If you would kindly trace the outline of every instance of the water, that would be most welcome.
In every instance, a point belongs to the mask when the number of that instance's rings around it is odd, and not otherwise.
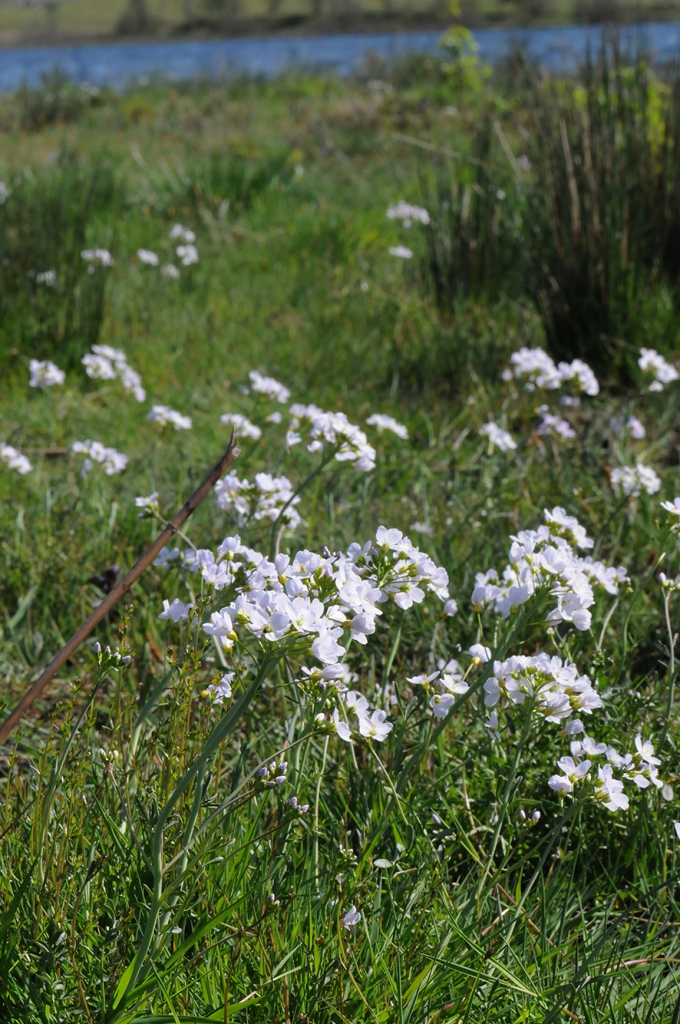
[[[29,48],[0,51],[0,91],[14,91],[23,81],[34,86],[40,84],[41,74],[58,66],[72,81],[119,87],[131,81],[156,77],[172,80],[243,73],[271,78],[290,68],[301,67],[347,75],[357,68],[370,52],[386,59],[409,53],[433,53],[437,51],[442,33],[437,31],[351,34],[313,37],[259,38],[178,42],[159,42]],[[481,59],[492,62],[506,55],[511,46],[521,43],[530,55],[549,66],[562,65],[582,55],[589,39],[595,45],[601,36],[601,29],[575,26],[519,30],[483,30],[475,33]],[[659,59],[673,58],[680,49],[680,23],[659,23],[646,25],[642,28],[651,52]],[[623,35],[634,39],[640,28],[625,29]]]

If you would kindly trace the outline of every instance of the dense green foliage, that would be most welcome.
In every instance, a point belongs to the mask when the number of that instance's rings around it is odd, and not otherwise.
[[[513,288],[470,286],[436,308],[427,235],[386,220],[388,204],[464,188],[451,164],[434,166],[395,132],[470,153],[480,121],[502,126],[484,139],[505,182],[512,182],[500,137],[519,155],[526,112],[522,97],[424,62],[399,70],[381,87],[304,78],[106,95],[72,120],[28,132],[7,100],[3,175],[10,193],[0,212],[2,294],[0,439],[27,453],[35,469],[24,477],[0,469],[0,669],[8,708],[100,598],[107,568],[131,565],[159,528],[139,515],[134,498],[158,490],[162,513],[171,515],[227,444],[220,413],[245,412],[264,429],[262,441],[242,440],[237,472],[283,472],[297,487],[318,463],[301,445],[285,453],[285,426],[265,423],[266,406],[240,391],[254,367],[285,382],[294,400],[342,410],[361,426],[372,411],[389,412],[409,427],[409,441],[376,434],[377,468],[366,475],[332,462],[301,493],[302,526],[283,537],[283,551],[337,549],[370,539],[380,524],[400,528],[447,570],[459,615],[444,619],[437,601],[403,612],[390,605],[366,647],[350,647],[357,688],[376,703],[394,691],[393,730],[383,744],[345,743],[315,727],[316,704],[296,677],[296,651],[286,652],[219,707],[204,695],[226,655],[190,624],[158,621],[163,599],[192,594],[203,617],[222,603],[190,572],[152,567],[96,636],[133,659],[121,669],[85,644],[5,748],[0,765],[0,1020],[28,1022],[419,1022],[673,1022],[680,1014],[677,803],[653,787],[634,794],[629,811],[613,814],[591,799],[559,798],[546,784],[569,743],[559,725],[532,724],[525,707],[510,706],[499,742],[483,726],[482,673],[443,723],[408,679],[464,652],[480,638],[505,653],[561,653],[592,678],[605,706],[593,717],[592,734],[627,751],[640,732],[660,749],[662,777],[673,783],[678,760],[673,644],[680,610],[672,595],[668,629],[656,570],[679,573],[680,552],[658,502],[678,494],[679,384],[655,394],[642,389],[636,349],[652,341],[668,355],[675,349],[677,319],[669,286],[648,280],[635,335],[607,343],[631,354],[623,384],[617,358],[600,355],[602,392],[568,411],[575,441],[536,433],[538,396],[500,378],[515,349],[546,343],[540,311],[521,290],[525,269],[514,267]],[[504,624],[475,612],[469,600],[476,572],[506,563],[509,534],[537,525],[554,504],[577,516],[595,542],[594,557],[627,567],[631,581],[616,598],[598,594],[590,631],[545,630],[546,602],[529,603]],[[78,358],[94,340],[123,349],[149,394],[141,406],[115,382],[87,379]],[[173,259],[169,230],[178,220],[196,232],[200,260],[172,280],[134,255],[141,247]],[[610,485],[612,469],[639,461],[653,465],[663,482],[660,494],[625,501]],[[126,473],[107,478],[97,466],[84,478],[69,445],[89,437],[129,455]],[[237,527],[209,498],[185,528],[197,547],[214,547]],[[65,385],[39,392],[28,388],[28,359],[49,356],[68,371]],[[193,430],[178,433],[146,420],[150,403],[163,402],[193,418]],[[492,453],[478,431],[491,418],[513,432],[518,450]],[[263,790],[256,771],[276,755],[289,761],[286,787]],[[610,424],[635,412],[648,429],[645,441],[622,438]],[[108,246],[116,263],[89,274],[79,250]],[[248,545],[269,552],[270,529],[252,521],[241,533]],[[57,288],[45,297],[27,271],[57,270]],[[386,251],[397,243],[413,245],[417,259],[399,262]],[[352,904],[363,916],[353,929],[341,924]],[[299,817],[286,801],[294,794],[311,809]],[[61,226],[39,246],[46,219]]]

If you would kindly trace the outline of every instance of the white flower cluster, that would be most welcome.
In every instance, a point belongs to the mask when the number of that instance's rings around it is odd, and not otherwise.
[[[178,223],[174,224],[169,233],[170,239],[174,241],[178,240],[184,244],[193,244],[196,240],[196,235],[192,230],[185,227],[181,224]]]
[[[373,542],[351,545],[346,553],[318,555],[307,550],[299,551],[292,560],[282,553],[272,561],[241,544],[239,536],[225,538],[215,555],[209,550],[198,550],[193,567],[207,583],[219,590],[229,588],[231,602],[215,612],[201,628],[227,651],[231,650],[240,632],[242,643],[251,635],[261,643],[280,644],[303,657],[312,656],[321,665],[301,667],[300,683],[330,707],[316,716],[319,728],[337,733],[348,741],[353,733],[346,719],[349,711],[357,717],[359,735],[378,740],[385,738],[391,727],[384,710],[369,711],[367,700],[355,691],[347,691],[346,683],[350,677],[346,665],[342,663],[351,639],[365,645],[383,611],[381,606],[391,602],[405,610],[422,601],[431,592],[444,602],[448,597],[447,572],[419,550],[399,531],[380,527]],[[186,617],[189,607],[178,601],[166,606],[162,617]],[[180,552],[160,553],[166,565]]]
[[[410,248],[402,245],[397,245],[389,248],[389,254],[401,259],[412,259],[414,254]]]
[[[424,674],[406,678],[412,686],[421,686],[430,698],[429,703],[436,718],[444,718],[455,701],[456,697],[467,692],[469,688],[458,661],[452,659],[446,662],[441,658],[437,670],[429,675]]]
[[[533,390],[538,387],[548,390],[557,390],[566,383],[574,383],[578,390],[590,396],[596,396],[599,392],[599,384],[591,368],[579,358],[570,363],[562,362],[556,365],[552,359],[543,349],[523,347],[511,356],[511,367],[502,373],[505,380],[528,378],[526,385],[527,390]]]
[[[114,263],[111,253],[107,249],[99,248],[94,249],[87,249],[82,251],[81,254],[82,259],[91,264],[98,262],[101,266],[111,267]]]
[[[56,271],[53,269],[49,269],[49,270],[37,273],[35,276],[36,283],[41,284],[45,284],[56,289],[58,285],[58,280]]]
[[[490,607],[505,620],[542,588],[558,601],[547,617],[547,623],[570,622],[579,630],[587,630],[592,622],[590,608],[594,603],[593,584],[612,594],[617,594],[620,584],[629,580],[624,567],[614,568],[578,555],[573,548],[593,548],[593,541],[588,538],[584,528],[562,508],[556,507],[552,511],[544,510],[545,523],[536,530],[526,530],[511,538],[509,561],[501,576],[493,569],[476,575],[476,585],[472,593],[472,603],[477,611]]]
[[[623,416],[610,418],[610,426],[615,436],[620,438],[628,434],[635,440],[643,440],[646,436],[646,429],[640,420],[635,415],[631,415],[625,420]]]
[[[32,471],[33,468],[28,458],[15,448],[4,443],[0,443],[0,458],[6,465],[10,469],[16,470],[20,475],[24,475]]]
[[[654,470],[639,461],[635,466],[616,467],[611,474],[611,483],[614,488],[629,497],[637,497],[644,491],[650,495],[657,493],[661,486],[661,481]]]
[[[189,266],[199,262],[198,249],[192,244],[178,245],[175,251],[183,266]]]
[[[237,413],[221,415],[220,419],[221,423],[228,426],[233,426],[235,437],[244,437],[256,440],[260,439],[262,435],[262,429],[254,424],[244,415]]]
[[[591,781],[593,788],[593,796],[611,811],[628,809],[629,799],[624,790],[624,781],[632,782],[640,789],[645,789],[652,785],[660,789],[664,785],[658,774],[659,759],[654,755],[654,747],[650,741],[645,741],[638,735],[635,741],[636,751],[622,756],[611,746],[605,743],[598,743],[591,737],[586,736],[571,743],[571,755],[560,758],[557,763],[563,774],[551,776],[548,785],[560,794],[571,794],[579,782]],[[597,766],[597,775],[591,774],[595,758],[605,758],[605,763]],[[622,774],[622,780],[614,777],[614,768]]]
[[[288,506],[282,516],[282,523],[294,530],[301,522],[301,518],[294,506],[300,502],[300,497],[293,497],[294,491],[291,483],[285,476],[275,477],[268,473],[262,472],[256,474],[253,484],[246,480],[240,480],[235,472],[231,472],[216,484],[215,493],[218,506],[224,512],[235,512],[239,528],[243,528],[252,518],[256,521],[268,520],[273,522],[278,519],[287,504]]]
[[[141,263],[145,264],[145,265],[157,267],[160,261],[158,255],[153,251],[142,248],[137,250],[137,256]]]
[[[345,414],[340,412],[332,413],[323,411],[314,405],[293,404],[290,408],[291,419],[286,438],[286,444],[289,451],[302,440],[303,433],[308,441],[307,450],[313,453],[321,452],[326,445],[337,448],[334,458],[339,461],[350,461],[356,470],[367,472],[375,468],[375,449],[368,443],[365,433],[358,427],[350,423]]]
[[[640,351],[640,356],[638,360],[638,366],[645,372],[651,372],[654,377],[648,388],[650,392],[659,392],[663,390],[664,385],[671,383],[679,379],[679,374],[675,367],[661,356],[656,350],[642,347]]]
[[[140,375],[128,365],[125,353],[108,345],[92,345],[92,352],[85,355],[82,359],[82,363],[85,367],[87,375],[93,379],[112,380],[118,378],[121,382],[125,391],[133,395],[138,402],[143,402],[147,396],[143,387]]]
[[[90,471],[95,463],[100,464],[108,477],[124,471],[128,463],[128,457],[113,448],[107,447],[96,441],[87,440],[83,442],[73,442],[72,451],[77,454],[84,454],[86,457],[83,463],[82,470],[83,475]]]
[[[480,428],[479,434],[488,438],[490,448],[496,447],[503,452],[513,451],[517,448],[517,444],[511,435],[492,421],[491,421]]]
[[[549,412],[548,407],[543,405],[539,407],[538,411],[543,417],[541,422],[537,428],[537,434],[543,436],[553,434],[564,440],[569,440],[576,437],[576,432],[568,421],[563,418]]]
[[[153,405],[151,410],[148,414],[147,418],[152,421],[156,422],[162,426],[169,425],[173,426],[176,430],[187,430],[192,428],[192,419],[164,405]]]
[[[49,387],[63,384],[65,377],[65,372],[60,369],[50,360],[40,361],[35,359],[31,359],[29,364],[30,376],[29,386],[35,388],[43,389]]]
[[[408,440],[408,431],[406,427],[391,416],[386,414],[374,413],[366,420],[367,426],[374,426],[380,434],[386,430],[390,431],[403,440]]]
[[[502,662],[494,661],[493,673],[484,684],[486,707],[495,707],[502,698],[513,704],[522,704],[527,700],[531,701],[533,711],[547,722],[558,724],[569,718],[576,712],[591,714],[593,710],[602,707],[602,702],[587,675],[579,675],[576,666],[558,657],[540,653],[533,656],[512,656]],[[573,734],[583,730],[582,723],[577,719],[569,723],[569,731]],[[497,718],[494,723],[497,729]]]
[[[259,371],[254,370],[249,372],[252,390],[259,394],[261,394],[274,401],[284,404],[290,399],[290,390],[274,378],[262,375]],[[247,394],[249,389],[243,389]]]
[[[427,210],[416,205],[412,205],[401,199],[397,204],[393,205],[388,208],[387,215],[388,219],[395,220],[401,220],[404,227],[409,228],[414,221],[426,225],[430,224],[430,216]]]

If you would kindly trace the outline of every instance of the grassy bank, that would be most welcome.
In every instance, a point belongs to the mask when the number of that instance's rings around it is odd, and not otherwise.
[[[26,94],[2,100],[0,439],[32,464],[23,474],[0,462],[2,703],[8,708],[196,486],[230,439],[223,414],[247,416],[234,471],[239,481],[286,476],[278,497],[232,487],[201,505],[176,542],[188,558],[154,565],[60,673],[4,748],[0,766],[0,1021],[173,1022],[673,1022],[679,1018],[676,668],[678,517],[660,506],[678,493],[677,289],[672,248],[660,250],[674,223],[674,86],[614,62],[611,110],[599,81],[539,87],[419,61],[350,82],[305,78],[135,89],[123,95]],[[146,393],[126,391],[121,357],[99,349],[111,372],[89,377],[81,360],[94,344],[122,351]],[[294,617],[258,632],[252,603],[264,587]],[[128,457],[124,470],[110,475],[72,447],[89,439]],[[238,533],[216,574],[192,572],[192,549],[212,550]],[[31,359],[53,360],[66,378],[48,387],[29,387]],[[341,412],[364,432],[300,409],[290,438],[291,402]],[[503,595],[475,576],[507,565],[516,589]],[[192,420],[187,430],[148,417],[159,403]],[[612,166],[633,190],[628,205],[607,194]],[[411,226],[385,213],[402,198],[422,209]],[[626,175],[639,153],[649,158],[649,189]],[[273,376],[291,392],[263,394],[252,370]],[[380,525],[401,530],[424,555],[379,532]],[[310,644],[333,629],[340,655]],[[392,415],[405,431],[365,422],[376,413]],[[229,607],[221,637],[201,628]],[[594,222],[607,245],[581,248]],[[627,291],[590,287],[595,281],[627,279]],[[336,616],[319,624],[305,594]],[[282,507],[299,487],[298,521]],[[593,317],[568,318],[587,298]],[[603,192],[610,217],[592,219]],[[562,198],[581,198],[578,222]],[[632,226],[643,196],[644,230]],[[158,615],[176,599],[175,620]],[[668,362],[639,352],[654,345]],[[605,128],[594,126],[593,94]]]

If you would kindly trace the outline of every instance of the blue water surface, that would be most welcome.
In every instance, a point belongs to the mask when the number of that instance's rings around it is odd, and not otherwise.
[[[34,86],[40,83],[42,74],[57,67],[73,82],[120,87],[133,81],[156,77],[171,80],[241,74],[272,77],[296,67],[348,75],[357,69],[370,53],[388,59],[410,53],[432,53],[438,50],[442,34],[439,30],[371,34],[345,34],[311,37],[270,37],[172,42],[142,42],[99,45],[39,47],[0,51],[0,91],[12,91],[24,82]],[[566,26],[520,30],[495,29],[476,31],[474,35],[483,61],[494,62],[507,54],[511,47],[521,44],[530,55],[542,63],[553,67],[567,64],[583,55],[589,40],[593,46],[600,40],[602,30],[596,27]],[[680,23],[656,23],[626,29],[623,34],[633,40],[642,31],[652,55],[661,60],[673,58],[680,49]]]

